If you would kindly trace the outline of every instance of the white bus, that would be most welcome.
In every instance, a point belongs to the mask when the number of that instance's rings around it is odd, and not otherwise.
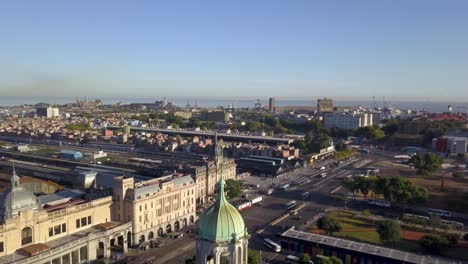
[[[310,192],[304,192],[301,194],[301,198],[304,200],[306,199],[310,196]]]
[[[411,218],[415,218],[426,221],[429,221],[429,217],[427,216],[417,215],[405,213],[404,216],[404,217]]]
[[[289,184],[285,184],[281,186],[280,189],[285,190],[286,190],[291,186]]]
[[[464,229],[464,225],[463,223],[449,220],[441,220],[441,223],[445,225],[452,225],[457,229],[463,230]]]
[[[285,206],[285,207],[287,210],[291,209],[295,207],[297,203],[294,199],[293,201],[288,202]]]
[[[442,210],[429,208],[427,211],[429,214],[439,215],[438,216],[450,217],[452,216],[451,212]]]
[[[281,246],[271,240],[267,238],[265,239],[264,240],[264,245],[270,248],[274,251],[277,252],[281,252]]]
[[[287,255],[285,259],[285,263],[287,263],[294,264],[299,263],[300,259],[301,258],[291,255]]]

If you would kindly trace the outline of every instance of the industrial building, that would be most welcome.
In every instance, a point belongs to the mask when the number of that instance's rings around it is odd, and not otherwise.
[[[247,157],[242,157],[237,161],[237,165],[240,170],[249,172],[260,176],[271,177],[276,177],[286,172],[291,171],[301,166],[301,162],[297,159],[291,160],[287,160],[280,158],[269,157],[250,155]]]
[[[215,110],[213,111],[209,111],[201,112],[199,118],[204,121],[224,122],[228,122],[232,117],[232,113],[228,113],[222,110]]]
[[[434,138],[432,142],[432,148],[438,152],[454,154],[458,154],[460,153],[464,154],[468,152],[468,132],[449,132],[443,136],[438,138]]]

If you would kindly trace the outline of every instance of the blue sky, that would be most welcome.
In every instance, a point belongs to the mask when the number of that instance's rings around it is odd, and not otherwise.
[[[5,96],[87,96],[158,97],[162,96],[197,97],[213,96],[303,98],[326,96],[337,98],[369,100],[374,96],[408,100],[468,100],[468,0],[369,0],[365,1],[329,0],[266,0],[206,1],[202,0],[170,1],[34,1],[9,0],[0,2],[0,92]]]

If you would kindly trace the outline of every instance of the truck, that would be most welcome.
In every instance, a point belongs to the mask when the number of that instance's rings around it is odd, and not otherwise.
[[[249,200],[248,202],[244,202],[237,205],[236,208],[238,211],[242,211],[247,209],[251,207],[252,205],[252,204]]]
[[[275,190],[271,188],[267,190],[266,193],[267,195],[271,195],[274,191]]]
[[[251,201],[251,205],[255,205],[256,204],[261,205],[263,201],[263,200],[262,196],[260,196],[253,198]]]

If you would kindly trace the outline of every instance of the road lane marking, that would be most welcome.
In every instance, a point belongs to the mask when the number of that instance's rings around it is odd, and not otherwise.
[[[339,186],[330,192],[332,194],[333,194],[342,188],[341,184],[340,186]]]

